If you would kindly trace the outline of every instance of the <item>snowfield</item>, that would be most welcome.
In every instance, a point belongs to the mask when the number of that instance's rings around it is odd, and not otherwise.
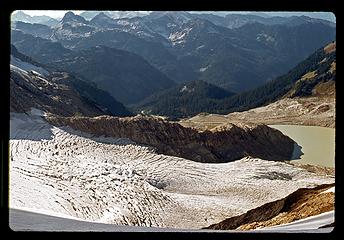
[[[334,183],[334,177],[320,176],[285,163],[248,158],[222,164],[210,164],[194,162],[186,159],[159,154],[151,147],[139,145],[129,139],[119,139],[103,137],[96,137],[65,127],[54,127],[44,120],[40,111],[34,110],[29,113],[11,113],[10,128],[10,208],[22,210],[29,209],[34,212],[47,213],[57,216],[67,216],[71,218],[100,223],[107,223],[119,225],[146,226],[186,229],[199,229],[240,214],[269,202],[280,199],[300,188],[311,187],[322,184]]]

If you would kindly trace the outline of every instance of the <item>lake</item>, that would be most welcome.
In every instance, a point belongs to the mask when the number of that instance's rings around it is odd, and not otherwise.
[[[318,165],[328,167],[335,167],[335,129],[331,128],[315,126],[284,125],[269,125],[269,126],[278,130],[292,139],[300,146],[302,147],[301,150],[304,155],[297,154],[298,149],[295,147],[295,152],[296,154],[293,161],[296,161],[300,163]]]

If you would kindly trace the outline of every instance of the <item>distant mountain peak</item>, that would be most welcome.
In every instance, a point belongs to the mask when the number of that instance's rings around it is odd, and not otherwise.
[[[154,15],[156,16],[171,15],[178,16],[176,15],[180,16],[184,16],[191,15],[191,14],[185,11],[156,11],[149,13],[154,16]]]
[[[218,34],[218,31],[216,30],[218,26],[212,23],[212,22],[205,19],[197,18],[193,18],[195,19],[192,19],[182,26],[186,26],[190,28],[191,29],[202,29],[208,32],[217,32]]]
[[[100,13],[96,15],[93,19],[95,18],[110,19],[112,18],[110,17],[106,14],[104,12],[100,12]]]
[[[32,18],[30,15],[26,14],[22,11],[17,11],[17,12],[12,14],[11,19],[13,21],[17,21],[30,22]]]
[[[65,13],[64,17],[63,18],[63,19],[70,18],[76,16],[72,11],[67,11],[69,12]]]
[[[13,15],[17,16],[26,17],[30,17],[30,15],[24,13],[24,12],[20,10],[13,14]]]
[[[77,15],[70,11],[68,12],[67,12],[64,16],[61,21],[62,23],[73,22],[77,22],[87,24],[87,21],[81,16]]]
[[[43,24],[48,26],[52,26],[58,23],[58,20],[55,19],[51,17],[43,15],[44,16],[31,16],[19,10],[19,11],[14,12],[11,17],[11,22],[22,22],[34,24],[35,23]]]
[[[106,24],[110,23],[114,21],[114,19],[113,19],[109,16],[103,12],[101,12],[98,14],[90,20],[90,23],[98,24],[99,25]]]
[[[192,14],[189,13],[185,11],[153,11],[155,12],[151,12],[149,16],[152,18],[158,18],[166,16],[174,19],[182,23],[184,23],[188,21],[193,18]]]

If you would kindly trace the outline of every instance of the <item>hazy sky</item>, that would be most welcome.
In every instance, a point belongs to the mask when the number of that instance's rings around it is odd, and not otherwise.
[[[336,22],[336,18],[334,14],[330,12],[261,12],[268,14],[272,16],[293,16],[291,15],[297,16],[304,15],[312,17],[324,19]],[[40,16],[44,15],[49,16],[55,18],[62,18],[67,11],[61,10],[56,11],[54,10],[23,10],[23,12],[31,16]],[[226,12],[222,11],[224,12],[218,12],[218,14],[224,15],[227,13],[240,13],[244,14],[250,12]],[[79,14],[85,11],[80,10],[76,11],[75,11],[71,11],[75,13],[75,14]],[[146,11],[140,11],[143,12],[148,12]]]
[[[44,15],[49,16],[55,18],[62,18],[67,11],[62,11],[64,10],[59,11],[51,10],[23,10],[24,13],[29,15],[32,16],[42,16]],[[85,11],[71,11],[76,14],[79,14]]]

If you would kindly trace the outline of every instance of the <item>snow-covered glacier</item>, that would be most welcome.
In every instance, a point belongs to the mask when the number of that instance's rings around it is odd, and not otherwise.
[[[118,139],[106,137],[96,137],[64,126],[56,127],[45,121],[43,111],[32,110],[28,113],[11,113],[10,126],[10,208],[42,212],[58,216],[67,216],[88,221],[121,225],[163,227],[185,229],[199,229],[248,211],[269,202],[285,197],[299,188],[312,187],[322,184],[334,183],[334,177],[321,176],[282,162],[268,161],[255,158],[244,158],[233,162],[217,164],[201,163],[182,158],[159,154],[151,147],[138,144],[129,139]],[[265,177],[272,173],[277,178]]]

